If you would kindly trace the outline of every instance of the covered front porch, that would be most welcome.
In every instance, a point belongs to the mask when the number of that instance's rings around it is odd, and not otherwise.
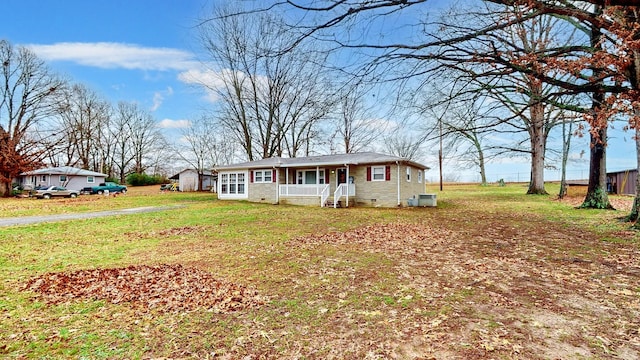
[[[338,205],[349,207],[349,198],[354,198],[356,194],[356,188],[354,182],[346,183],[350,178],[348,166],[342,167],[327,168],[318,166],[314,169],[304,168],[284,168],[285,175],[284,180],[285,183],[278,186],[278,195],[282,203],[290,202],[296,204],[312,205],[317,204],[322,207],[330,205],[334,207],[338,207]]]

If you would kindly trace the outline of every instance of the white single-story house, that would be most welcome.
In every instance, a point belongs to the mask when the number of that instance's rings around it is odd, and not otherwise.
[[[319,206],[335,205],[344,206],[363,206],[386,207],[406,206],[426,190],[425,173],[428,167],[405,158],[370,152],[291,158],[277,157],[242,163],[222,166],[215,168],[218,173],[218,199],[223,200],[246,200],[254,202]]]
[[[170,178],[170,179],[178,181],[179,190],[188,192],[195,191],[200,191],[201,188],[204,191],[209,191],[215,187],[216,178],[214,173],[210,171],[204,171],[200,173],[194,169],[185,169]]]
[[[36,186],[49,186],[53,185],[66,187],[67,189],[80,190],[85,187],[94,186],[104,182],[107,177],[107,174],[66,166],[54,167],[40,169],[20,174],[20,176],[16,181],[24,188],[32,188]]]

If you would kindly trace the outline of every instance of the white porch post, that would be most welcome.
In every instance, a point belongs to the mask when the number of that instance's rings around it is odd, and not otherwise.
[[[288,197],[289,174],[289,168],[286,168],[285,166],[285,178],[286,188],[285,186],[286,192],[285,196],[286,194]]]
[[[349,180],[349,164],[345,164],[346,166],[346,182],[347,186],[346,199],[346,207],[349,207],[349,195],[350,197],[349,189],[350,185]]]
[[[280,169],[276,169],[276,204],[279,204],[279,184],[280,186],[279,179],[279,173]]]
[[[400,166],[398,161],[396,161],[397,171],[397,196],[398,206],[402,205],[401,204],[401,200],[400,185]]]

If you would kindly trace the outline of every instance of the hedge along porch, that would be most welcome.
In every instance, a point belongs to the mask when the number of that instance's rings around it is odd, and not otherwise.
[[[256,202],[318,206],[326,206],[330,204],[345,206],[378,206],[385,207],[406,206],[409,198],[416,198],[425,191],[425,179],[424,172],[428,167],[404,158],[370,152],[364,153],[330,155],[294,158],[271,158],[217,167],[215,170],[219,173],[218,198],[222,200],[245,200]]]

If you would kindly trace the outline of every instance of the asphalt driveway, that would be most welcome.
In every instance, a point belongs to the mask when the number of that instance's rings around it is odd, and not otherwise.
[[[7,226],[26,225],[47,222],[52,222],[93,218],[109,216],[151,212],[171,210],[179,208],[182,206],[163,206],[159,207],[143,207],[114,210],[83,213],[74,213],[53,215],[35,216],[22,217],[0,218],[0,227]]]

